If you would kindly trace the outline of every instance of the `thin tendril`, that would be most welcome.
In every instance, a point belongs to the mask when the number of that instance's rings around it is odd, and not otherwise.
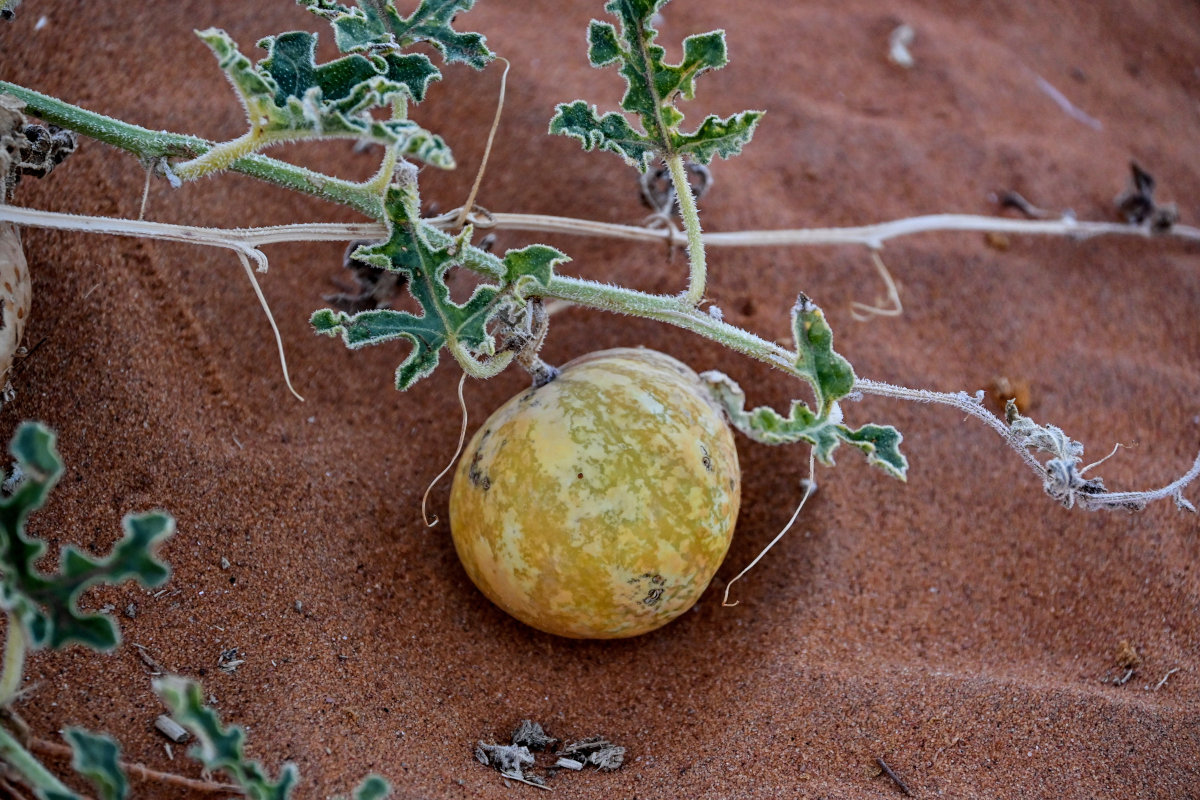
[[[463,372],[458,385],[458,399],[462,413],[462,421],[458,443],[454,455],[446,466],[429,484],[422,499],[421,508],[422,517],[427,527],[435,527],[440,519],[434,515],[432,522],[426,512],[428,498],[433,488],[452,468],[462,451],[468,426],[468,411],[464,400],[463,391],[467,373]]]
[[[731,607],[738,605],[738,601],[729,602],[729,595],[733,584],[749,572],[783,537],[792,527],[810,496],[814,493],[816,486],[814,478],[815,462],[815,454],[810,450],[808,469],[808,478],[804,481],[805,491],[794,513],[785,526],[763,550],[740,572],[726,585],[722,606]]]
[[[138,220],[144,220],[153,172],[153,164],[147,164],[146,169],[146,179],[144,185],[138,216]]]
[[[304,402],[304,398],[294,388],[289,376],[282,338],[275,320],[248,259],[246,254],[239,248],[236,252],[251,283],[254,292],[266,316],[273,333],[277,347],[281,367],[285,383],[288,389],[299,401]]]
[[[903,312],[903,308],[896,285],[893,278],[879,254],[878,249],[871,248],[871,257],[878,273],[884,282],[887,293],[887,299],[891,307],[884,307],[880,305],[873,306],[857,301],[851,303],[851,314],[857,321],[865,321],[874,316],[900,316]]]
[[[1111,458],[1117,453],[1119,449],[1126,446],[1119,442],[1114,445],[1114,446],[1111,452],[1104,457],[1080,469],[1079,472],[1081,475],[1102,464]]]
[[[456,222],[456,228],[462,228],[474,206],[474,202],[481,185],[491,151],[495,135],[498,128],[505,99],[507,77],[511,64],[508,60],[501,57],[496,57],[505,63],[505,68],[503,73],[497,100],[497,105],[492,124],[488,135],[482,160],[474,182],[466,201],[460,210]]]

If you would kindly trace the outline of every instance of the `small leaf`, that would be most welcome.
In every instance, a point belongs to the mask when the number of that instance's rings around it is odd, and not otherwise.
[[[816,393],[820,417],[826,417],[835,402],[853,391],[855,375],[849,362],[832,349],[833,335],[822,310],[802,293],[792,311],[792,322],[798,357],[796,365],[805,375]]]
[[[125,536],[114,545],[108,557],[97,559],[68,546],[61,552],[59,573],[46,575],[34,566],[46,548],[44,542],[23,533],[28,513],[41,507],[63,469],[54,445],[54,434],[38,423],[22,423],[10,446],[21,478],[9,496],[0,499],[0,607],[13,613],[27,631],[33,648],[61,648],[74,642],[99,650],[112,650],[120,640],[117,625],[109,615],[82,613],[75,605],[84,590],[99,583],[114,585],[133,578],[145,586],[158,586],[169,578],[169,569],[153,555],[155,548],[174,531],[174,520],[162,511],[124,517]]]
[[[765,405],[746,412],[746,396],[740,386],[725,374],[718,371],[706,371],[700,376],[707,385],[713,397],[725,411],[732,425],[755,441],[772,445],[805,442],[813,446],[815,455],[823,464],[834,465],[833,453],[843,441],[861,450],[867,457],[870,464],[879,467],[892,476],[901,480],[906,479],[907,461],[898,448],[903,437],[894,427],[869,424],[855,430],[843,424],[839,405],[833,403],[828,414],[817,416],[803,401],[794,401],[786,418]]]
[[[569,104],[560,104],[549,128],[549,133],[566,135],[579,139],[587,152],[596,149],[607,150],[618,154],[628,163],[644,173],[655,156],[662,154],[663,148],[649,137],[635,130],[624,116],[615,112],[609,112],[600,117],[596,106],[589,106],[585,101],[576,101]]]
[[[355,790],[353,794],[353,800],[383,800],[391,794],[391,787],[388,782],[381,777],[373,774],[366,777],[363,781]]]
[[[375,1],[359,0],[355,9],[330,0],[297,0],[301,5],[330,21],[334,28],[337,45],[343,53],[366,52],[373,53],[397,51],[419,42],[428,42],[438,49],[447,63],[461,62],[482,70],[495,56],[487,47],[484,37],[477,33],[459,33],[452,28],[455,16],[472,8],[476,0],[423,0],[408,18],[402,17],[396,9],[394,0]]]
[[[620,60],[623,52],[615,29],[611,24],[593,20],[589,27],[588,33],[589,43],[588,57],[591,65],[598,68],[606,66]]]
[[[686,156],[705,165],[715,156],[727,158],[737,154],[750,139],[762,113],[748,110],[725,119],[709,115],[693,133],[683,133],[678,129],[684,117],[675,104],[681,99],[694,99],[696,78],[704,72],[725,66],[728,61],[724,31],[719,30],[687,37],[683,43],[683,59],[677,64],[665,63],[665,48],[655,43],[657,33],[650,21],[667,0],[610,0],[604,8],[620,20],[620,33],[611,23],[593,20],[588,30],[589,60],[595,68],[618,63],[627,87],[621,102],[622,110],[637,115],[643,127],[639,132],[622,115],[612,112],[600,116],[597,110],[580,101],[558,105],[549,132],[580,138],[586,151],[598,148],[613,151],[644,172],[654,157]]]
[[[116,742],[106,735],[96,734],[77,728],[68,728],[63,732],[73,751],[72,766],[75,771],[89,780],[97,790],[102,800],[123,800],[128,794],[128,783],[125,775],[119,764],[119,747]]]
[[[756,125],[763,114],[757,111],[747,111],[722,119],[714,115],[707,116],[695,133],[677,136],[673,142],[674,149],[701,164],[708,164],[716,155],[726,159],[740,154],[743,147],[751,139]]]
[[[860,449],[867,455],[868,463],[883,469],[897,479],[906,480],[907,458],[901,453],[899,447],[903,437],[900,431],[891,426],[884,426],[873,424],[866,424],[855,430],[844,428],[841,432],[841,438],[848,443]]]
[[[281,770],[278,781],[271,781],[260,763],[247,760],[244,753],[245,733],[239,726],[223,726],[216,711],[205,705],[200,684],[181,677],[168,675],[155,680],[153,684],[156,693],[168,707],[173,718],[196,736],[197,744],[188,751],[190,755],[200,761],[206,770],[221,770],[253,800],[286,800],[298,781],[298,773],[294,764],[286,763]]]
[[[503,259],[505,270],[504,283],[512,287],[513,295],[520,300],[524,300],[527,295],[535,293],[538,288],[544,289],[549,287],[555,268],[570,259],[554,248],[545,245],[535,244],[519,249],[507,251]]]

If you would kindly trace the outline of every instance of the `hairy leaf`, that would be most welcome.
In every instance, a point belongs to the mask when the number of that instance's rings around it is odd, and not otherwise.
[[[762,112],[748,110],[724,119],[710,114],[693,133],[682,133],[679,128],[684,116],[675,105],[679,99],[694,99],[696,78],[703,72],[722,67],[728,62],[724,32],[720,30],[687,37],[683,43],[683,59],[677,64],[665,63],[665,48],[655,43],[657,33],[650,20],[668,0],[610,0],[604,7],[621,21],[620,33],[611,23],[593,20],[588,33],[590,63],[597,68],[617,63],[628,87],[621,101],[622,110],[637,115],[643,128],[639,132],[621,115],[613,111],[601,116],[596,108],[579,101],[559,105],[549,131],[581,139],[586,150],[602,148],[619,154],[644,172],[654,156],[684,155],[705,165],[716,156],[727,158],[737,154],[750,139]]]
[[[470,227],[454,238],[421,221],[415,183],[389,188],[385,201],[390,234],[387,240],[356,249],[353,259],[403,275],[409,292],[422,308],[420,314],[388,309],[369,310],[354,314],[326,309],[315,312],[310,321],[319,334],[340,335],[350,349],[401,339],[409,341],[413,348],[396,372],[396,388],[404,390],[436,369],[444,346],[459,360],[489,357],[495,354],[494,334],[488,326],[503,310],[549,283],[554,266],[567,258],[554,248],[536,245],[507,253],[503,261],[470,245]],[[445,279],[449,269],[462,265],[500,282],[479,284],[465,304],[453,301]]]
[[[13,613],[27,631],[33,648],[60,648],[76,642],[98,650],[112,650],[120,640],[117,625],[109,615],[83,613],[75,606],[82,591],[98,583],[117,584],[132,578],[146,586],[158,586],[169,578],[169,569],[153,555],[157,545],[174,531],[174,520],[162,511],[124,517],[125,535],[105,558],[96,559],[69,546],[63,549],[58,573],[46,575],[34,566],[46,548],[44,542],[23,533],[28,514],[42,506],[47,495],[62,474],[62,463],[55,449],[55,435],[39,423],[26,423],[20,425],[9,447],[16,461],[15,486],[8,496],[0,498],[0,607]]]
[[[816,394],[819,417],[828,417],[833,404],[853,390],[855,375],[849,361],[834,351],[832,345],[833,335],[822,310],[806,296],[801,294],[792,310],[792,324],[798,357],[796,365],[804,374]]]
[[[102,800],[123,800],[128,794],[128,781],[119,764],[120,749],[116,742],[106,735],[96,734],[77,728],[68,728],[63,732],[73,751],[72,766],[75,771],[89,780],[96,789]]]
[[[154,680],[154,690],[168,707],[173,718],[196,736],[197,744],[188,751],[190,755],[200,761],[206,770],[223,771],[238,785],[251,800],[287,800],[298,780],[298,772],[294,764],[288,763],[281,769],[279,779],[273,782],[259,762],[247,760],[244,752],[245,732],[238,726],[224,726],[214,710],[205,705],[201,686],[197,683],[178,676],[165,676]]]
[[[701,375],[713,396],[725,410],[732,424],[753,440],[771,445],[802,442],[811,444],[817,457],[823,464],[834,465],[833,452],[842,442],[854,446],[865,454],[869,463],[902,480],[906,477],[907,461],[899,448],[903,436],[894,427],[870,424],[854,429],[844,424],[839,406],[834,402],[828,414],[818,416],[802,401],[793,401],[789,414],[785,417],[769,407],[759,407],[747,412],[745,393],[737,383],[719,371],[708,371]]]
[[[495,55],[487,48],[484,37],[477,33],[460,33],[451,28],[455,16],[472,8],[476,0],[422,0],[415,11],[405,19],[396,9],[394,0],[357,0],[357,7],[351,8],[332,0],[297,0],[301,5],[330,21],[334,28],[337,45],[343,53],[359,52],[374,53],[398,51],[418,42],[428,42],[438,49],[447,63],[462,62],[481,70]]]
[[[394,102],[423,100],[429,82],[441,75],[425,55],[388,53],[365,55],[356,52],[325,64],[316,63],[316,35],[306,32],[291,32],[264,38],[259,43],[269,54],[255,65],[239,50],[235,42],[221,29],[208,29],[197,33],[210,48],[244,104],[253,131],[263,143],[308,137],[345,137],[370,140],[399,148],[400,153],[439,167],[453,168],[453,156],[444,141],[409,119],[395,115],[386,119],[376,119],[370,113],[373,108],[391,108]]]
[[[524,300],[527,296],[537,293],[537,289],[548,287],[552,278],[554,268],[566,260],[564,254],[554,248],[545,245],[535,244],[523,248],[506,252],[503,262],[505,270],[504,283],[512,288],[514,296],[519,300]]]

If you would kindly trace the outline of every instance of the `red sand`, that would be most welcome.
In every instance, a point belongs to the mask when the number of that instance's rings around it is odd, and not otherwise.
[[[402,396],[390,387],[403,344],[355,352],[311,333],[306,319],[340,275],[341,245],[273,246],[264,288],[280,324],[303,405],[284,390],[267,325],[236,261],[226,251],[27,229],[36,300],[16,397],[0,419],[4,442],[19,419],[39,418],[57,429],[68,473],[30,529],[53,542],[107,550],[125,512],[163,506],[178,518],[178,533],[162,552],[175,571],[165,595],[127,587],[91,592],[85,605],[138,606],[135,618],[121,618],[126,645],[108,658],[80,650],[34,656],[19,711],[42,740],[71,724],[114,733],[130,761],[195,778],[200,771],[151,728],[160,709],[135,643],[166,669],[201,679],[225,719],[248,728],[251,754],[274,769],[288,759],[302,770],[301,799],[348,791],[369,770],[387,776],[401,798],[511,797],[531,793],[473,761],[472,746],[531,716],[560,738],[602,734],[629,748],[623,770],[558,775],[558,798],[900,797],[900,789],[874,765],[882,757],[920,798],[1200,797],[1200,540],[1197,519],[1164,503],[1135,515],[1058,508],[997,436],[953,410],[872,399],[845,407],[850,421],[899,425],[912,470],[903,486],[844,451],[792,533],[733,592],[739,606],[721,608],[722,589],[790,517],[808,456],[802,448],[772,449],[739,438],[744,471],[743,515],[727,562],[695,611],[655,634],[619,643],[566,641],[529,630],[492,607],[463,577],[444,524],[426,530],[418,510],[422,492],[453,451],[459,424],[452,364]],[[686,33],[727,28],[732,65],[700,80],[700,110],[769,110],[745,156],[715,165],[716,187],[702,203],[706,230],[846,225],[935,212],[999,213],[994,193],[1013,188],[1040,206],[1108,220],[1133,158],[1154,174],[1187,223],[1200,219],[1200,8],[1194,2],[1124,3],[714,2],[679,0],[668,7],[662,38],[673,49]],[[1059,424],[1101,458],[1117,440],[1130,445],[1100,469],[1111,489],[1162,486],[1188,467],[1200,443],[1200,248],[1175,241],[1040,239],[940,233],[893,242],[883,256],[900,285],[904,316],[856,322],[849,307],[884,291],[862,248],[712,250],[710,294],[733,322],[785,340],[788,308],[801,289],[827,309],[839,346],[862,376],[940,390],[980,389],[999,376],[1029,383],[1035,418]],[[285,1],[91,4],[28,0],[0,31],[0,76],[145,126],[227,139],[241,132],[241,110],[193,29],[221,25],[248,51],[261,35],[324,24]],[[611,154],[584,154],[573,140],[543,135],[555,103],[581,97],[611,108],[622,90],[615,72],[587,68],[584,29],[600,2],[485,2],[458,19],[513,62],[504,119],[479,201],[491,210],[554,213],[636,224],[642,217],[632,171]],[[570,310],[555,317],[546,356],[559,363],[593,348],[645,344],[742,380],[755,403],[785,404],[795,386],[784,376],[665,326]],[[148,218],[220,227],[355,217],[343,210],[230,175],[177,189],[152,185]],[[414,114],[456,147],[459,171],[422,174],[424,201],[448,209],[463,201],[479,160],[500,74],[454,67]],[[132,158],[89,140],[50,180],[23,182],[14,203],[62,211],[136,217],[145,173]],[[565,271],[671,293],[684,287],[684,261],[657,248],[553,236],[575,259]],[[343,175],[369,175],[373,158],[337,143],[278,151]],[[476,424],[525,382],[514,371],[466,393]],[[887,62],[887,34],[903,21],[916,28],[913,70]],[[1121,641],[1134,645],[1142,662],[1127,684],[1111,685]],[[1064,112],[1037,83],[1040,76],[1101,125],[1099,131]],[[233,674],[216,668],[220,652],[237,647],[245,661]],[[136,781],[136,797],[169,797],[162,785]],[[433,490],[432,508],[444,512],[448,486]],[[533,240],[503,233],[503,247]]]

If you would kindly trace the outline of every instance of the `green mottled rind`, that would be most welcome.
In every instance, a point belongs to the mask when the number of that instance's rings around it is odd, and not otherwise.
[[[613,638],[634,636],[660,627],[691,607],[710,582],[728,550],[740,503],[740,472],[732,434],[695,373],[672,357],[646,349],[617,349],[591,354],[566,365],[555,381],[516,396],[498,410],[472,439],[457,468],[449,506],[454,543],[470,578],[492,601],[519,620],[543,631],[574,638]]]

